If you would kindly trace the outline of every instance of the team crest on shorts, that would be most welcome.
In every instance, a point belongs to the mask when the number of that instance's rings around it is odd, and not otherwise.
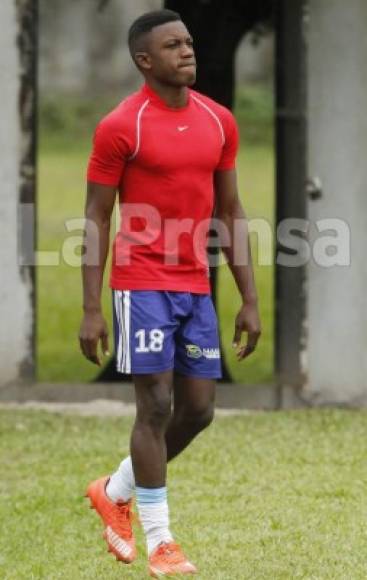
[[[201,348],[196,345],[192,344],[188,344],[187,346],[186,344],[186,353],[188,357],[193,358],[199,358],[203,356],[203,352],[202,352]]]
[[[220,359],[220,348],[205,348],[201,349],[198,345],[190,344],[186,346],[186,353],[188,357],[197,359],[203,357],[207,359]]]

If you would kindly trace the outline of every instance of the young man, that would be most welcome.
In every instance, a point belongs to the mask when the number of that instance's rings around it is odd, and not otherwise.
[[[225,254],[242,298],[242,306],[236,318],[234,341],[240,361],[255,349],[260,332],[256,293],[244,217],[237,193],[235,163],[238,141],[236,124],[230,112],[207,97],[188,88],[195,82],[196,68],[192,38],[177,13],[163,10],[143,15],[130,27],[129,44],[132,58],[146,80],[143,88],[126,99],[99,124],[95,134],[93,151],[89,161],[86,209],[86,253],[83,267],[84,313],[80,333],[81,350],[90,361],[99,365],[98,345],[100,340],[104,354],[108,352],[108,332],[101,308],[102,279],[109,245],[110,219],[118,190],[121,222],[114,244],[110,284],[113,290],[114,322],[118,371],[132,374],[136,396],[136,418],[131,437],[131,456],[124,459],[114,475],[91,482],[86,493],[105,524],[104,536],[109,548],[121,562],[131,563],[137,555],[131,523],[131,499],[135,491],[139,515],[147,540],[150,575],[156,576],[197,572],[173,539],[169,526],[166,484],[166,462],[177,456],[213,419],[216,378],[220,377],[220,359],[216,317],[210,296],[206,250],[207,236],[214,207]],[[247,345],[239,346],[242,331],[248,332]],[[175,407],[171,413],[172,393]]]

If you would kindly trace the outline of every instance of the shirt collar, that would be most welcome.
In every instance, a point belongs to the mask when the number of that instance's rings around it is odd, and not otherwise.
[[[165,110],[172,112],[180,112],[184,111],[189,107],[190,103],[190,91],[188,88],[188,100],[186,105],[182,107],[178,108],[169,107],[163,99],[153,90],[151,86],[145,83],[142,88],[143,95],[147,97],[153,103],[159,107]]]

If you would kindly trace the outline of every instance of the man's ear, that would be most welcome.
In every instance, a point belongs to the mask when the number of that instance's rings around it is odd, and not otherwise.
[[[151,68],[151,60],[149,54],[146,52],[139,52],[135,53],[135,61],[138,67],[143,70],[150,70]]]

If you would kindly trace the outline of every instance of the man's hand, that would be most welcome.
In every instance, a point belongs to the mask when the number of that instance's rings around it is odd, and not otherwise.
[[[256,346],[261,334],[261,327],[257,303],[248,303],[242,305],[242,306],[236,317],[235,324],[235,331],[233,341],[233,346],[237,351],[237,356],[239,362],[251,354],[256,348]],[[240,345],[242,332],[247,332],[247,343],[243,346]]]
[[[96,365],[101,366],[101,361],[98,355],[98,342],[101,341],[102,352],[105,356],[109,356],[108,337],[108,331],[107,324],[101,312],[86,312],[84,316],[81,324],[79,336],[80,348],[85,357]]]

